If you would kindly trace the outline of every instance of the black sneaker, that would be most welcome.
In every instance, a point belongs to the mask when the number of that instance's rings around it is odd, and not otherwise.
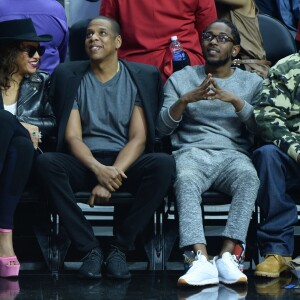
[[[79,270],[79,277],[89,279],[98,279],[102,277],[101,270],[101,269],[103,262],[103,256],[102,252],[100,248],[93,248],[82,260],[82,265]]]
[[[125,253],[119,250],[117,247],[111,246],[111,248],[108,256],[106,262],[106,273],[107,277],[112,278],[123,279],[127,279],[131,277],[131,275],[128,269],[126,259]]]

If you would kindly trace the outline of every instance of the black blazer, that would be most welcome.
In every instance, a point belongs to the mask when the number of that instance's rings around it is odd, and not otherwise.
[[[89,61],[75,61],[71,62],[65,63],[59,65],[52,74],[50,96],[53,100],[55,113],[57,121],[58,132],[57,143],[57,151],[66,151],[64,141],[64,136],[66,127],[73,105],[80,82],[87,70],[90,63]],[[146,148],[146,152],[153,152],[155,139],[155,127],[158,116],[163,103],[163,89],[161,77],[159,70],[156,67],[144,64],[124,61],[120,60],[128,70],[132,78],[135,83],[141,98],[148,129]]]

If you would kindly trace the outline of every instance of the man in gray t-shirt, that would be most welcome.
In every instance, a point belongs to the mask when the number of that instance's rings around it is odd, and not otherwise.
[[[119,215],[114,230],[115,235],[110,244],[105,271],[108,277],[125,279],[131,276],[126,263],[126,253],[134,247],[135,239],[145,228],[167,193],[175,172],[175,163],[173,158],[165,153],[153,153],[155,137],[155,123],[163,101],[162,82],[158,69],[152,66],[119,60],[117,54],[121,44],[120,27],[114,20],[101,16],[90,21],[87,30],[85,44],[85,49],[91,60],[70,62],[59,66],[53,73],[50,96],[54,101],[58,127],[57,153],[46,153],[37,159],[37,171],[50,197],[50,200],[57,211],[69,237],[77,249],[85,254],[78,274],[83,278],[100,279],[104,258],[102,250],[90,224],[77,204],[73,193],[79,191],[92,191],[88,204],[92,207],[98,203],[108,203],[113,194],[118,191],[132,193],[135,197],[131,206]]]

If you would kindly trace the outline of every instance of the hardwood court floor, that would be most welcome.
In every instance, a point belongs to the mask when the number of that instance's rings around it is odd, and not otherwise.
[[[21,271],[19,278],[15,281],[0,278],[0,300],[14,299],[29,300],[50,300],[75,299],[90,300],[99,299],[103,300],[110,299],[115,300],[122,299],[139,300],[146,299],[153,300],[157,299],[200,300],[227,300],[250,299],[262,300],[269,299],[283,300],[292,299],[300,299],[300,289],[289,289],[284,287],[293,284],[297,286],[300,282],[291,274],[287,274],[282,278],[265,280],[253,277],[253,271],[246,271],[249,280],[248,285],[236,286],[227,286],[221,285],[202,288],[191,288],[179,289],[176,285],[178,277],[183,273],[179,270],[158,271],[132,270],[132,279],[124,281],[107,279],[105,277],[100,280],[90,281],[77,278],[75,271],[67,271],[56,276],[51,275],[46,271]]]

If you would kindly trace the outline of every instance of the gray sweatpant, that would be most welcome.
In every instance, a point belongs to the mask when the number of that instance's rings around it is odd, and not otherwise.
[[[204,150],[196,148],[185,148],[173,152],[176,163],[177,174],[174,186],[179,217],[180,248],[200,243],[206,244],[202,220],[201,203],[201,195],[211,187],[215,190],[227,193],[232,196],[232,200],[226,225],[222,236],[245,242],[249,224],[251,218],[255,203],[259,186],[259,180],[255,169],[250,158],[244,154],[240,152],[232,150]]]

